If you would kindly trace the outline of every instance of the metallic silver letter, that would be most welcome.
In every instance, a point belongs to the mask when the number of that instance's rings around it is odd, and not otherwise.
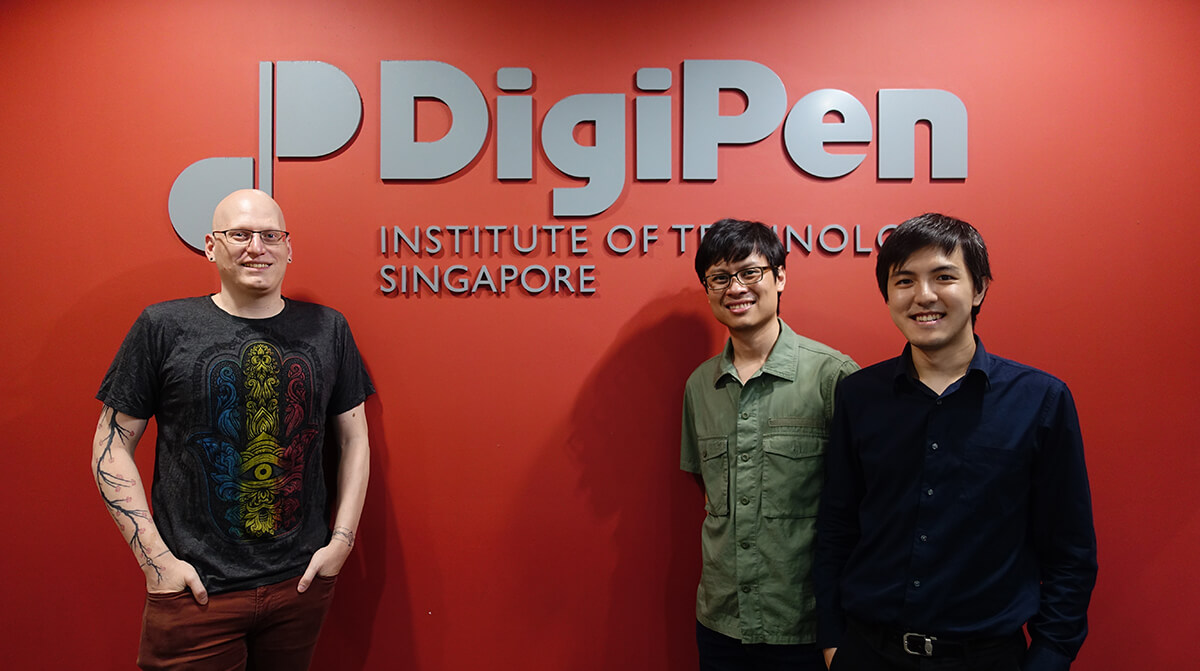
[[[912,179],[914,175],[915,150],[914,125],[921,120],[930,122],[931,179],[965,179],[967,175],[967,114],[965,106],[959,98],[948,91],[933,89],[883,89],[878,92],[878,118],[879,134],[878,157],[878,177],[882,179]]]
[[[672,176],[671,158],[672,136],[672,101],[670,96],[636,96],[635,101],[635,134],[636,180],[669,180]],[[643,91],[668,91],[672,81],[672,72],[665,68],[640,68],[636,76],[636,87]]]
[[[588,184],[581,188],[553,188],[553,215],[557,217],[566,216],[590,216],[601,213],[613,204],[623,190],[625,178],[625,96],[621,94],[579,94],[564,98],[549,109],[543,121],[542,136],[543,149],[550,162],[564,174],[588,180]],[[591,121],[595,127],[595,146],[582,146],[574,141],[573,132],[577,124]]]
[[[454,174],[468,165],[480,151],[486,138],[489,124],[488,107],[480,90],[468,76],[456,67],[437,61],[381,61],[381,142],[380,175],[382,179],[438,179]],[[416,101],[420,98],[433,98],[449,106],[452,116],[451,127],[444,137],[434,141],[420,142],[415,141],[416,120],[415,116]]]
[[[786,90],[778,75],[768,68],[756,62],[739,60],[684,60],[683,69],[683,180],[716,180],[718,175],[718,145],[723,144],[749,144],[760,141],[772,133],[782,120],[786,111]],[[739,115],[723,116],[719,114],[720,92],[723,88],[741,91],[746,97],[746,110]]]
[[[824,178],[836,178],[848,174],[857,168],[865,158],[865,154],[830,154],[824,150],[824,144],[838,142],[869,142],[872,138],[872,123],[866,108],[852,95],[844,91],[833,89],[821,89],[810,93],[799,100],[788,114],[784,127],[784,142],[789,156],[798,167],[812,175]],[[824,121],[825,114],[832,111],[839,112],[844,120],[840,123],[829,123]]]
[[[532,178],[532,96],[512,96],[497,96],[497,129],[496,133],[497,151],[496,175],[498,179],[511,179],[528,180]],[[498,88],[505,91],[526,91],[532,87],[532,71],[527,68],[506,67],[498,69],[496,79]]]

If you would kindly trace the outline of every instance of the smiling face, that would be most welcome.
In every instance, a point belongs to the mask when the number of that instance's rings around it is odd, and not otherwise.
[[[713,315],[732,332],[751,332],[771,324],[777,317],[779,298],[787,281],[785,268],[779,268],[774,271],[766,270],[758,283],[745,286],[733,278],[724,291],[706,291]],[[717,273],[734,274],[743,269],[770,265],[763,254],[757,252],[737,262],[722,261],[710,266],[704,274],[708,276]]]
[[[206,255],[216,263],[222,287],[222,292],[241,299],[272,299],[280,296],[286,265],[291,258],[292,250],[290,238],[276,245],[265,244],[260,235],[253,235],[249,243],[239,245],[217,231],[231,229],[244,229],[252,231],[275,230],[286,230],[282,214],[275,202],[263,192],[254,190],[235,191],[218,205],[214,214],[213,232],[205,236]]]
[[[950,255],[937,247],[927,247],[916,252],[903,262],[890,270],[887,281],[887,303],[893,322],[913,347],[929,355],[942,351],[973,347],[972,309],[982,303],[987,289],[986,279],[980,287],[975,287],[964,261],[962,250],[958,246]]]

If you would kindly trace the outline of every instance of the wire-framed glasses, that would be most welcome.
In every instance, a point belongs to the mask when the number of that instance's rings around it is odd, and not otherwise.
[[[762,281],[766,271],[771,270],[772,266],[747,267],[734,273],[714,273],[705,277],[702,283],[708,291],[713,292],[726,290],[734,279],[743,286],[748,286]]]
[[[236,229],[216,230],[212,232],[215,234],[220,234],[224,235],[227,241],[236,245],[246,245],[250,243],[255,235],[258,235],[263,244],[270,245],[277,245],[282,243],[289,237],[290,233],[286,231],[274,229],[263,230]]]

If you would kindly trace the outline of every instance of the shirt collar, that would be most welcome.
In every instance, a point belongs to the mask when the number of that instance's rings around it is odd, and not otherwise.
[[[985,389],[990,389],[990,380],[994,366],[993,358],[987,352],[980,338],[974,335],[975,351],[963,380],[973,377],[981,377]],[[895,368],[893,373],[896,386],[911,380],[909,372],[912,368],[911,344],[906,344],[900,356],[896,360]]]
[[[780,332],[773,347],[760,371],[764,375],[770,375],[790,381],[794,381],[796,374],[796,352],[795,343],[797,336],[783,320],[777,317],[780,327]],[[718,386],[724,377],[729,376],[736,380],[740,379],[733,361],[733,351],[731,339],[727,339],[713,382],[714,386]]]

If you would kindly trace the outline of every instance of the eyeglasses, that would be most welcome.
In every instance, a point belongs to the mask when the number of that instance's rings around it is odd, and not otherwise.
[[[715,273],[705,277],[702,282],[708,291],[713,292],[726,290],[734,278],[743,286],[747,286],[761,282],[767,270],[771,270],[773,266],[761,266],[744,268],[732,274],[726,273]]]
[[[290,233],[286,231],[273,229],[257,231],[246,229],[213,230],[214,234],[223,234],[230,243],[237,245],[248,245],[252,240],[254,235],[258,235],[262,243],[266,245],[277,245],[282,243],[289,237]]]

